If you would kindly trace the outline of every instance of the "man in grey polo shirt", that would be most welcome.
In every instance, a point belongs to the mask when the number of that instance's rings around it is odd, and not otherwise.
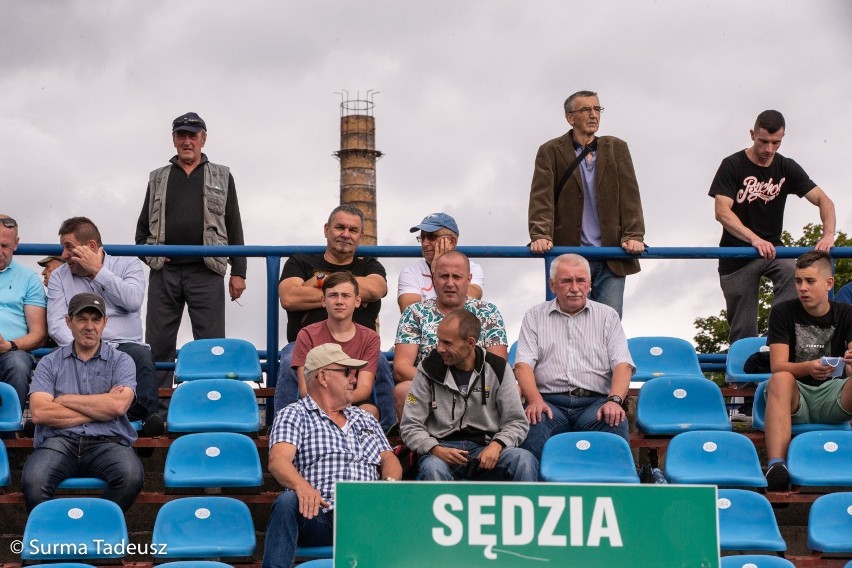
[[[588,261],[579,255],[567,254],[556,258],[550,267],[549,286],[556,299],[536,305],[525,314],[519,336],[514,373],[527,403],[525,412],[531,426],[523,447],[540,459],[543,446],[549,437],[563,432],[592,430],[612,432],[630,440],[624,405],[631,377],[635,370],[618,314],[613,308],[587,299],[592,285]]]
[[[62,258],[66,263],[55,270],[49,280],[47,313],[49,334],[59,346],[72,342],[72,333],[65,321],[70,299],[77,294],[85,292],[93,293],[103,298],[108,322],[103,331],[102,339],[132,358],[136,369],[136,399],[128,411],[129,421],[143,420],[143,434],[150,436],[161,435],[164,430],[163,420],[158,413],[158,391],[159,383],[151,350],[143,341],[141,311],[145,290],[144,272],[141,261],[135,257],[113,257],[104,252],[100,232],[94,223],[86,217],[72,217],[63,222],[58,232],[63,249]]]
[[[136,435],[125,414],[134,400],[136,384],[134,364],[130,357],[100,339],[107,322],[106,309],[102,298],[91,292],[74,295],[69,304],[66,321],[74,340],[41,359],[35,371],[30,388],[29,402],[35,429],[34,450],[23,467],[22,490],[28,512],[40,503],[53,498],[57,484],[69,477],[99,477],[109,484],[101,497],[116,502],[124,511],[130,507],[142,487],[144,468],[130,445],[136,440]]]

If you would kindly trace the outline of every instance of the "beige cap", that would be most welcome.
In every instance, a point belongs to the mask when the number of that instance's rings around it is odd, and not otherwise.
[[[350,358],[343,350],[339,344],[333,343],[325,343],[311,349],[308,353],[305,360],[304,371],[306,374],[336,363],[342,366],[358,369],[365,367],[369,362],[366,361]]]
[[[56,260],[60,262],[64,263],[64,260],[59,256],[47,256],[37,261],[37,264],[41,266],[42,267],[46,267],[51,261]]]

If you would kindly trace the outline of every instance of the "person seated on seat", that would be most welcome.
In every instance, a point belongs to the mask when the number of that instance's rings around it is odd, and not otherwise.
[[[44,286],[47,289],[50,276],[53,271],[64,263],[64,261],[61,257],[55,256],[47,256],[37,261],[37,264],[43,268],[41,274]]]
[[[104,252],[100,233],[96,225],[87,217],[73,217],[63,221],[58,232],[65,263],[56,269],[49,280],[47,305],[48,331],[57,345],[66,345],[72,342],[72,334],[65,322],[70,299],[77,294],[85,292],[96,294],[103,298],[108,321],[102,333],[102,339],[118,350],[130,356],[136,368],[136,399],[128,411],[129,421],[143,421],[143,435],[158,436],[164,433],[163,418],[158,414],[159,398],[159,384],[152,352],[143,340],[141,309],[145,294],[145,281],[142,263],[137,257],[114,257]]]
[[[478,317],[483,328],[478,343],[488,351],[503,358],[507,357],[508,341],[502,316],[497,307],[489,302],[467,297],[471,279],[470,263],[466,255],[454,249],[441,255],[435,265],[433,280],[436,297],[412,304],[403,311],[398,325],[394,351],[393,372],[396,383],[393,396],[397,414],[401,417],[406,397],[417,370],[417,366],[435,347],[438,342],[436,332],[438,325],[445,315],[459,308],[464,308]]]
[[[436,297],[432,276],[436,261],[445,252],[455,249],[458,242],[459,230],[454,218],[445,213],[433,213],[424,218],[420,224],[411,228],[410,233],[421,231],[417,239],[421,245],[423,257],[407,266],[400,272],[398,280],[398,303],[401,313],[413,303]],[[484,272],[479,264],[469,261],[472,278],[467,290],[467,296],[476,299],[482,299],[484,280]]]
[[[277,383],[281,391],[279,407],[296,401],[298,397],[297,384],[291,361],[298,333],[303,327],[327,319],[328,313],[323,305],[323,286],[325,278],[333,272],[349,271],[357,278],[361,300],[353,315],[354,322],[375,331],[382,299],[387,293],[386,271],[377,258],[357,255],[357,249],[363,234],[364,214],[353,204],[343,204],[332,210],[324,227],[324,233],[327,243],[326,250],[321,254],[295,254],[288,258],[282,270],[278,288],[280,303],[287,313],[287,344],[280,350]],[[381,414],[381,423],[386,429],[397,421],[391,396],[384,397],[383,393],[394,387],[390,365],[386,359],[380,357],[376,371],[376,383],[385,387],[377,391],[378,398],[376,402]]]
[[[378,360],[384,357],[380,349],[380,338],[378,333],[353,321],[353,315],[361,300],[357,279],[350,271],[333,272],[323,280],[323,305],[328,314],[328,319],[308,325],[299,331],[291,361],[298,384],[299,398],[304,397],[307,393],[304,377],[304,367],[306,354],[314,347],[325,343],[337,343],[351,358],[367,360],[367,366],[357,372],[357,384],[353,397],[354,404],[369,412],[379,420],[380,414],[373,398],[373,391]],[[282,394],[286,389],[277,389],[275,400],[275,410],[279,410],[284,406]],[[386,398],[393,395],[387,385],[376,385],[377,389],[386,388]],[[286,380],[292,380],[293,374],[281,375]]]
[[[825,251],[814,250],[800,256],[795,262],[795,285],[798,298],[774,305],[770,313],[767,342],[770,349],[770,363],[772,374],[766,385],[765,437],[768,462],[766,477],[769,491],[782,491],[788,488],[790,480],[786,465],[787,452],[791,437],[791,423],[842,423],[852,419],[852,382],[847,378],[852,371],[852,305],[830,301],[829,293],[834,283],[830,256]]]
[[[341,480],[354,481],[400,480],[402,469],[376,419],[367,412],[351,404],[356,387],[356,371],[367,366],[367,361],[351,359],[337,343],[325,343],[312,348],[305,357],[304,370],[307,395],[277,413],[270,432],[268,470],[285,489],[274,502],[266,532],[263,562],[263,568],[289,568],[293,566],[297,546],[330,546],[333,542],[334,483]]]
[[[592,286],[590,266],[586,259],[576,254],[567,254],[556,258],[550,266],[549,286],[555,298],[532,307],[524,316],[519,336],[514,370],[526,403],[525,413],[531,425],[529,433],[522,447],[530,451],[540,460],[543,447],[549,437],[563,432],[594,430],[616,433],[629,441],[629,431],[624,405],[635,366],[629,352],[625,335],[617,312],[610,306],[587,299]]]
[[[125,512],[131,505],[143,485],[143,466],[131,446],[137,437],[126,415],[135,397],[135,371],[132,359],[102,340],[102,333],[108,321],[104,299],[92,293],[80,293],[70,299],[65,323],[71,331],[74,340],[42,358],[36,368],[30,389],[29,402],[35,429],[34,450],[25,463],[22,474],[22,490],[27,510],[32,510],[37,504],[53,498],[57,484],[69,477],[96,477],[106,481],[108,485],[101,497],[117,503]]]
[[[538,481],[539,462],[529,451],[519,448],[529,429],[514,374],[505,359],[487,352],[477,345],[481,330],[481,323],[475,315],[464,309],[458,309],[446,315],[437,327],[438,345],[420,364],[407,396],[400,429],[405,446],[420,455],[418,479],[436,481],[475,479]]]

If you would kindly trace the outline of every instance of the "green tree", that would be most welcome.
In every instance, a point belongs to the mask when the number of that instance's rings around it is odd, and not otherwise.
[[[718,315],[711,315],[704,317],[697,317],[694,322],[697,332],[694,338],[699,353],[714,353],[725,352],[728,347],[728,338],[729,328],[726,317],[726,310],[722,309]],[[809,223],[803,229],[803,235],[795,240],[786,230],[782,234],[782,241],[785,246],[800,247],[812,247],[820,240],[822,233],[822,225]],[[770,280],[763,278],[761,282],[759,293],[758,324],[759,333],[764,334],[768,328],[768,317],[771,305],[772,295],[772,285]],[[852,259],[840,259],[835,262],[835,292],[842,286],[852,280]],[[835,246],[852,246],[852,240],[843,232],[838,232],[835,241]]]

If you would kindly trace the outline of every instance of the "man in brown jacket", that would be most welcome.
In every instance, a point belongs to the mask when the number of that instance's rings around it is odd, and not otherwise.
[[[630,254],[641,254],[644,250],[644,221],[638,185],[627,143],[612,136],[596,137],[602,111],[597,94],[590,91],[579,91],[568,98],[564,104],[566,118],[572,129],[561,137],[548,141],[539,148],[531,187],[528,217],[532,253],[545,253],[554,246],[620,246]],[[593,287],[588,298],[612,306],[621,317],[625,276],[640,271],[638,259],[590,261]],[[582,153],[583,157],[565,181],[563,175]]]

